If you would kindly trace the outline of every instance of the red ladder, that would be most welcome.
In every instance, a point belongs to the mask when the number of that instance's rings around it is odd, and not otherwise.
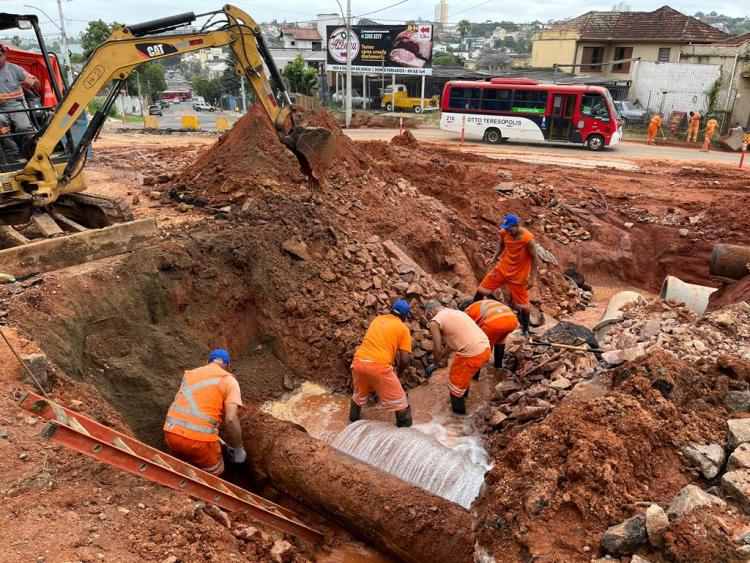
[[[20,407],[48,421],[41,434],[78,452],[102,462],[221,507],[230,511],[245,510],[255,519],[280,530],[312,542],[319,542],[324,537],[321,532],[302,523],[293,512],[276,504],[143,443],[131,437],[114,430],[32,392],[26,392],[19,400]]]

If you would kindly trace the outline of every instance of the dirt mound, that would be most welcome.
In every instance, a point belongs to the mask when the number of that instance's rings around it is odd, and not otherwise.
[[[390,141],[391,145],[395,146],[411,148],[415,148],[419,146],[419,144],[417,140],[414,136],[409,130],[405,130],[403,134],[394,136]]]
[[[715,311],[726,305],[742,302],[750,302],[750,275],[742,278],[733,284],[725,284],[709,297],[709,303],[707,308],[707,312]]]
[[[631,515],[639,502],[668,502],[676,492],[692,479],[677,449],[687,442],[723,441],[727,411],[712,390],[729,377],[719,364],[708,364],[700,369],[664,353],[655,352],[622,369],[628,372],[611,374],[621,382],[605,396],[589,400],[572,399],[564,402],[542,422],[528,427],[513,439],[488,475],[482,494],[474,506],[479,516],[480,542],[499,561],[518,561],[534,555],[568,561],[589,561],[598,548],[601,532]],[[666,374],[674,376],[675,390],[669,399],[652,386],[653,380]],[[719,539],[725,543],[730,541],[725,534]],[[704,398],[689,401],[688,396]]]

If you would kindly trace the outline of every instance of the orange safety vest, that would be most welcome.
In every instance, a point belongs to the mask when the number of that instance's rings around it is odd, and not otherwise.
[[[493,323],[501,318],[511,316],[515,319],[515,315],[509,307],[499,302],[491,300],[480,300],[467,307],[466,312],[476,323],[481,328],[488,326],[492,326]]]
[[[224,377],[232,377],[232,375],[214,363],[196,369],[185,372],[179,389],[168,411],[163,429],[178,435],[198,441],[210,442],[219,440],[219,427],[222,422],[224,411],[224,398],[219,385]]]

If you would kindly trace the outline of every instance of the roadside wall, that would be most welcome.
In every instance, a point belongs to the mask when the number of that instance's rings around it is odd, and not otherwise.
[[[639,62],[636,66],[633,85],[630,90],[630,100],[639,102],[642,107],[656,113],[661,113],[667,118],[672,111],[686,111],[697,110],[702,113],[707,108],[706,93],[721,75],[721,64],[706,64]],[[723,97],[720,92],[718,107],[723,108]]]

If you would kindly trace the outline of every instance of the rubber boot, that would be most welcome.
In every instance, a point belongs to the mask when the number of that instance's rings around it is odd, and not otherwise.
[[[450,394],[451,408],[453,413],[461,415],[465,415],[466,413],[465,401],[464,397],[456,397],[452,394]]]
[[[495,344],[493,352],[494,356],[493,361],[493,367],[497,369],[502,368],[505,351],[505,344]]]
[[[355,422],[359,420],[361,415],[361,407],[351,400],[350,405],[350,409],[349,418],[350,422]]]
[[[397,411],[395,414],[397,427],[408,427],[412,426],[412,419],[411,410],[408,406],[407,409],[403,411]]]
[[[473,301],[476,302],[485,299],[486,296],[484,295],[480,292],[476,292],[475,296],[473,297]]]
[[[519,312],[519,320],[522,328],[522,332],[524,337],[529,338],[530,336],[529,321],[530,323],[530,311],[521,309]]]

